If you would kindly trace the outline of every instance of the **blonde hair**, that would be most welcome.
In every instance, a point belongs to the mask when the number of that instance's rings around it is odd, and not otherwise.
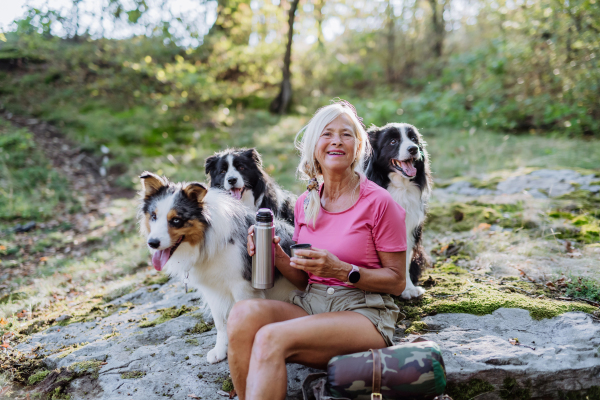
[[[366,158],[371,154],[371,148],[367,134],[360,118],[358,117],[354,108],[351,104],[345,101],[336,101],[336,102],[318,109],[314,116],[304,128],[297,133],[295,142],[297,148],[301,154],[301,159],[297,171],[300,179],[312,181],[322,181],[322,172],[320,166],[315,158],[315,150],[320,136],[326,126],[339,116],[343,114],[348,115],[354,126],[354,133],[358,142],[357,153],[351,167],[355,171],[359,173],[363,173],[363,168]],[[319,184],[309,184],[307,197],[308,203],[305,202],[305,219],[307,222],[311,221],[314,228],[316,225],[316,220],[320,210]]]

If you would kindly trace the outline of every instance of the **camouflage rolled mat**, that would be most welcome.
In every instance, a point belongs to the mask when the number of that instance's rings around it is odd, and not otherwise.
[[[446,386],[446,377],[445,368],[440,348],[436,343],[429,341],[423,341],[397,345],[381,349],[381,393],[384,399],[432,399],[437,396],[443,394]],[[373,380],[373,356],[371,351],[333,357],[328,364],[327,377],[329,391],[333,397],[345,397],[358,400],[367,400],[371,399]]]

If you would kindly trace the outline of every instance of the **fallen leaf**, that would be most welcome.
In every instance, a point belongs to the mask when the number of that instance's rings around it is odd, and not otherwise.
[[[513,345],[519,345],[519,341],[518,338],[511,338],[513,339],[509,339],[509,343]]]
[[[7,386],[3,388],[0,388],[0,396],[1,396],[8,392],[10,388],[10,386]]]
[[[236,395],[236,391],[234,388],[233,390],[229,392],[229,399],[233,399],[237,394]]]
[[[229,397],[229,393],[222,390],[217,390],[217,394],[220,394],[218,395]]]
[[[0,245],[0,251],[2,251],[6,250],[6,247],[2,245]]]
[[[41,262],[45,262],[48,261],[48,257],[44,256],[45,257],[40,257],[39,261]]]
[[[550,290],[555,291],[557,290],[555,284],[551,282],[547,282],[546,285]]]
[[[2,318],[0,318],[0,325],[4,325],[8,324],[8,321],[6,319]]]
[[[8,341],[4,341],[2,345],[0,345],[0,347],[6,348],[7,349],[11,347]]]
[[[189,394],[186,396],[192,398],[196,399],[200,399],[202,397],[199,397],[194,394]]]
[[[491,228],[491,224],[484,223],[480,223],[477,227],[472,230],[475,231],[475,232],[488,230]]]

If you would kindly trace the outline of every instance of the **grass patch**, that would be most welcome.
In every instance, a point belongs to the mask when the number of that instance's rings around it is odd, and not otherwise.
[[[453,400],[470,400],[479,395],[486,393],[495,391],[495,387],[488,382],[484,381],[480,379],[473,379],[465,383],[460,383],[456,384],[449,381],[446,388],[446,393],[451,396]]]
[[[140,327],[144,328],[156,326],[187,313],[188,313],[197,309],[196,307],[189,307],[183,304],[179,309],[175,306],[169,308],[165,308],[156,310],[157,313],[161,313],[159,317],[151,321],[144,321],[139,324]]]
[[[80,210],[81,206],[70,191],[68,183],[52,166],[34,141],[31,132],[24,128],[17,128],[4,119],[0,119],[0,220],[26,219],[43,220],[53,217],[57,213],[70,213]]]
[[[458,202],[447,204],[435,204],[431,205],[427,222],[427,227],[435,230],[444,231],[450,230],[457,232],[470,230],[477,227],[481,224],[497,224],[503,227],[528,227],[522,216],[523,207],[521,203],[511,204],[486,204],[475,201],[464,203]]]
[[[165,284],[170,280],[170,276],[168,275],[162,274],[159,274],[155,275],[151,275],[146,278],[143,283],[143,284],[147,286],[151,286],[157,284],[161,285]]]

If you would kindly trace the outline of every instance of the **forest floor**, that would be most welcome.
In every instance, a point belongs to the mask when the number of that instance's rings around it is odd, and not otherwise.
[[[432,256],[433,268],[426,271],[420,282],[429,290],[422,299],[401,303],[404,317],[399,323],[399,330],[417,334],[424,326],[414,323],[428,315],[459,312],[484,315],[503,307],[527,309],[534,319],[553,317],[569,311],[582,311],[600,320],[600,213],[600,172],[575,165],[565,173],[565,161],[579,150],[557,139],[529,137],[515,140],[513,152],[503,136],[476,136],[463,132],[454,134],[456,146],[453,156],[445,157],[441,149],[451,136],[444,133],[432,134],[429,144],[435,170],[447,171],[439,174],[424,238],[427,252]],[[137,201],[134,190],[119,188],[115,183],[118,176],[103,168],[104,161],[85,152],[49,124],[36,120],[12,116],[1,121],[0,128],[5,138],[30,137],[21,147],[27,153],[26,166],[56,171],[60,184],[68,194],[61,195],[59,187],[50,185],[51,175],[43,175],[43,193],[37,193],[35,179],[25,182],[30,188],[23,197],[11,196],[15,204],[0,203],[4,210],[23,205],[21,213],[32,217],[4,218],[0,224],[0,364],[0,395],[27,399],[35,393],[45,393],[58,398],[70,390],[66,385],[44,384],[51,354],[67,356],[88,345],[82,338],[70,337],[45,349],[29,345],[32,336],[44,332],[59,332],[62,326],[81,326],[119,317],[134,308],[123,296],[156,291],[171,293],[178,285],[151,268],[149,254],[136,227]],[[99,342],[115,340],[125,326],[138,323],[149,314],[161,315],[158,303],[128,321],[110,322],[116,328],[93,339]],[[506,168],[502,168],[503,154],[513,153],[528,158],[521,145],[527,141],[532,155],[541,149],[563,146],[564,155],[543,151],[526,166],[505,157]],[[167,315],[166,320],[189,314],[199,321],[186,321],[192,328],[203,322],[203,313],[193,314],[202,301],[176,296],[172,300],[185,302],[190,309],[175,315]],[[214,393],[227,388],[227,371],[218,370],[217,383],[211,381],[208,386]],[[491,157],[474,153],[490,145],[498,140],[500,156]],[[586,148],[588,158],[594,156],[600,144],[577,144]],[[2,168],[11,173],[10,158],[4,158]],[[102,373],[104,360],[89,370]],[[293,129],[303,121],[291,121]],[[50,169],[42,162],[43,158],[50,161]],[[53,204],[51,212],[44,209],[47,204]],[[17,188],[15,174],[11,188]],[[35,209],[26,208],[25,203],[34,205]]]

